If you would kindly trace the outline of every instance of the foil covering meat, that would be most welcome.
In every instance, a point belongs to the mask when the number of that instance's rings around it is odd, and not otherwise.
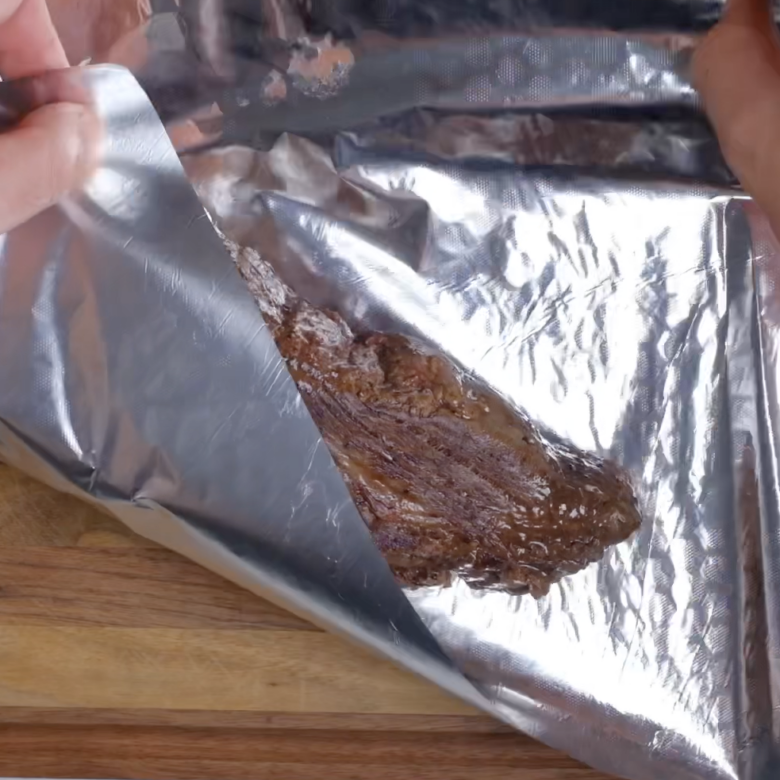
[[[563,445],[547,446],[530,423],[506,402],[461,374],[449,361],[400,335],[364,334],[358,339],[340,315],[319,310],[297,297],[254,250],[232,250],[240,270],[263,313],[287,366],[349,487],[351,495],[397,578],[406,585],[450,585],[455,574],[474,587],[544,595],[559,578],[600,560],[606,547],[623,541],[639,527],[639,516],[630,486],[618,469]]]
[[[763,780],[777,775],[780,637],[777,340],[778,249],[760,217],[737,189],[701,116],[686,70],[694,33],[714,21],[723,4],[716,1],[452,3],[448,18],[403,3],[388,30],[382,4],[223,1],[162,10],[155,4],[139,45],[120,45],[183,155],[184,167],[212,221],[234,245],[246,278],[267,267],[296,295],[289,312],[327,311],[347,350],[391,342],[416,361],[437,355],[505,408],[519,409],[549,447],[615,463],[634,485],[643,521],[637,532],[536,598],[478,585],[459,572],[446,583],[399,588],[329,450],[271,335],[249,293],[187,182],[155,112],[127,72],[90,70],[89,84],[109,128],[107,161],[83,192],[4,239],[0,255],[0,452],[3,458],[114,513],[137,530],[329,628],[342,632],[533,736],[602,769],[635,780]],[[10,117],[20,92],[3,84],[0,98]]]

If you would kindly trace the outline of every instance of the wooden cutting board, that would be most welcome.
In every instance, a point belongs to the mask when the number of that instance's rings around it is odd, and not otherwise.
[[[233,780],[482,780],[606,780],[603,776],[485,717],[426,683],[282,611],[176,555],[132,534],[117,522],[72,498],[62,496],[0,465],[0,776]]]

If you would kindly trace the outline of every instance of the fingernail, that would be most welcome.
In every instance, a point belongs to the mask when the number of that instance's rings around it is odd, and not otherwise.
[[[76,156],[74,168],[78,176],[82,181],[90,176],[99,165],[103,152],[103,128],[101,120],[90,106],[70,104],[74,111],[73,123],[74,141],[77,145]]]

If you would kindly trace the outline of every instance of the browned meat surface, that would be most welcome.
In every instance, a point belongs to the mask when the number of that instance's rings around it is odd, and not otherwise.
[[[240,270],[260,306],[303,397],[345,479],[358,508],[398,579],[408,585],[444,584],[456,573],[474,586],[543,595],[555,581],[601,558],[606,548],[626,539],[641,522],[630,487],[616,466],[567,448],[543,444],[531,424],[501,399],[469,382],[446,360],[419,347],[405,337],[380,335],[355,336],[342,317],[317,309],[295,296],[253,250],[233,251]]]

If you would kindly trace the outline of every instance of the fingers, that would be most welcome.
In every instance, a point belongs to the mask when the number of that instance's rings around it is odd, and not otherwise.
[[[70,191],[82,184],[96,166],[99,152],[101,127],[98,119],[89,107],[71,103],[59,103],[42,107],[31,114],[12,132],[0,135],[0,233],[4,233],[55,203]]]
[[[51,73],[68,67],[68,61],[48,12],[45,0],[0,0],[0,75],[7,80],[48,74],[39,80],[19,83],[18,88],[32,111],[13,129],[0,135],[0,233],[4,233],[52,205],[84,182],[97,164],[101,130],[99,120],[90,107],[79,79],[66,72]]]
[[[774,229],[780,236],[780,97],[780,44],[774,25],[769,0],[730,0],[722,21],[708,36],[695,53],[693,65],[694,80],[719,139],[726,159],[746,189],[767,214]]]
[[[0,74],[5,79],[13,79],[40,74],[48,70],[67,68],[69,63],[50,17],[45,0],[0,0]]]
[[[771,0],[735,0],[734,2],[727,0],[726,7],[724,13],[724,20],[734,23],[762,26],[767,30],[772,21],[773,11]]]

